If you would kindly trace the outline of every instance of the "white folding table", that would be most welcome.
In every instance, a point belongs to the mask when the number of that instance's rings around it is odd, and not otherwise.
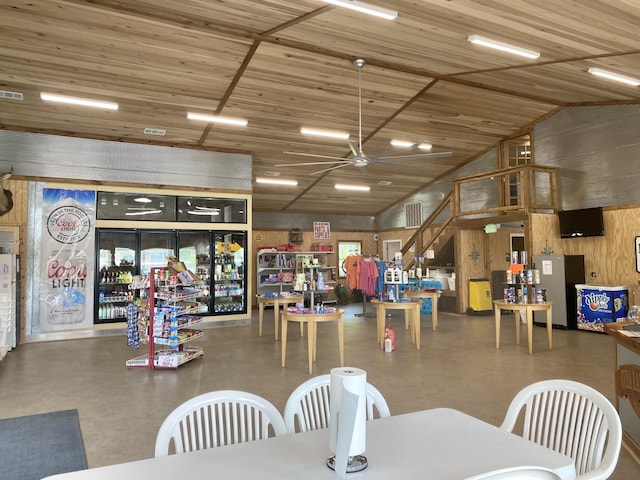
[[[366,455],[369,465],[364,471],[348,474],[349,479],[381,479],[400,478],[405,480],[431,478],[441,480],[461,480],[472,475],[505,467],[521,465],[545,466],[556,471],[563,480],[574,480],[576,476],[574,464],[571,458],[540,446],[459,411],[443,408],[438,408],[374,420],[367,423]],[[124,479],[149,480],[187,478],[220,478],[265,479],[324,479],[331,480],[339,477],[325,465],[329,453],[329,430],[325,430],[291,434],[248,443],[150,459],[51,476],[47,480],[103,480]]]

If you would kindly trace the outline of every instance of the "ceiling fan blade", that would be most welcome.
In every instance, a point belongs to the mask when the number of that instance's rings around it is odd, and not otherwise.
[[[358,156],[358,151],[356,147],[353,143],[354,142],[348,141],[349,147],[351,151],[354,156]]]
[[[320,165],[326,165],[346,163],[349,164],[351,163],[347,160],[342,159],[342,160],[331,161],[315,162],[294,163],[282,164],[276,164],[273,166],[278,167],[297,166]]]
[[[345,158],[330,156],[325,155],[315,154],[296,152],[285,151],[283,153],[291,155],[306,156],[320,158],[324,158],[338,160],[345,161],[346,159]]]
[[[315,175],[321,173],[327,172],[333,170],[345,167],[351,165],[351,162],[346,162],[341,165],[334,166],[329,168],[314,172],[309,175]]]
[[[426,153],[416,154],[402,155],[390,156],[374,157],[373,161],[374,160],[380,160],[401,159],[412,159],[427,158],[431,158],[450,157],[454,152],[436,152],[434,153]]]

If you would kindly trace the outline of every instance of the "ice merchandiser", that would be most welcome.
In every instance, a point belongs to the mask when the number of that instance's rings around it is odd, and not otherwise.
[[[247,267],[246,232],[214,232],[214,256],[212,277],[213,305],[213,311],[217,314],[238,314],[247,312],[247,303],[246,299],[247,293],[246,273]]]

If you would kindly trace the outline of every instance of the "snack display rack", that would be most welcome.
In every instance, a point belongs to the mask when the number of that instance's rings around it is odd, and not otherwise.
[[[200,313],[206,312],[206,306],[196,300],[203,296],[205,287],[196,275],[185,273],[183,269],[176,272],[171,268],[153,268],[149,279],[150,293],[150,301],[148,353],[125,361],[127,367],[152,369],[175,368],[203,355],[203,348],[186,344],[202,336],[204,331],[195,328],[202,320]]]

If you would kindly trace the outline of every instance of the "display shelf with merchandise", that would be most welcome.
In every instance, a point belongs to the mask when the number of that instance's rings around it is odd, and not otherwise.
[[[204,283],[199,281],[198,277],[191,275],[195,281],[191,282],[188,275],[173,275],[169,268],[152,268],[150,278],[150,303],[148,353],[129,360],[125,363],[129,367],[147,368],[152,369],[175,368],[203,355],[203,348],[185,344],[203,336],[204,331],[192,328],[201,322],[203,318],[198,314],[207,312],[206,305],[198,301],[202,296],[202,290],[206,288]]]

